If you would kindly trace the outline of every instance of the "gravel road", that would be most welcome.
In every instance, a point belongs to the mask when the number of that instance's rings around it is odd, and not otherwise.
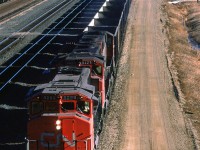
[[[165,29],[162,24],[165,20],[161,10],[162,4],[167,2],[160,0],[133,0],[130,10],[126,37],[122,57],[120,61],[118,74],[109,112],[105,121],[103,134],[101,136],[101,143],[98,149],[109,150],[117,149],[128,150],[147,150],[154,149],[161,150],[184,150],[195,149],[183,115],[182,110],[175,96],[171,78],[168,68],[168,63],[166,57],[166,50],[168,41],[164,33]]]

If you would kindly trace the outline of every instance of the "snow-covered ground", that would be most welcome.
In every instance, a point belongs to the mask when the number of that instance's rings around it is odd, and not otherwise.
[[[172,4],[177,4],[183,2],[196,1],[198,0],[176,0],[174,1],[170,1],[167,3]]]

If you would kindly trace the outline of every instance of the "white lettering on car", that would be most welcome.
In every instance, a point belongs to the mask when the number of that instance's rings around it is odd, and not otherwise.
[[[56,140],[55,143],[50,143],[47,141],[45,141],[45,137],[54,137],[55,135],[55,133],[45,133],[45,132],[41,134],[41,136],[40,141],[42,146],[45,147],[54,148],[59,146],[61,142],[61,138],[62,136],[62,140],[66,143],[71,147],[74,147],[75,146],[76,136],[75,138],[75,134],[73,131],[72,136],[72,140],[67,139],[67,137],[61,134],[57,134],[56,136]]]

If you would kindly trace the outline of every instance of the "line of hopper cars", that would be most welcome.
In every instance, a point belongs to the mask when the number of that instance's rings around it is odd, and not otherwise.
[[[91,30],[84,32],[76,46],[71,53],[64,55],[58,56],[54,64],[59,70],[57,74],[50,83],[43,84],[36,87],[28,99],[29,117],[27,132],[27,149],[34,150],[91,150],[96,149],[99,139],[99,134],[101,133],[105,114],[109,104],[110,96],[116,73],[116,69],[120,52],[120,48],[122,45],[122,36],[124,35],[125,25],[118,28],[118,33],[114,35],[106,31],[97,31]]]

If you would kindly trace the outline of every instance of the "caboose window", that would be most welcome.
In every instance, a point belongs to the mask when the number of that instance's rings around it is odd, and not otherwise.
[[[41,113],[43,110],[43,102],[36,101],[38,102],[32,102],[31,105],[31,113],[32,115]]]

